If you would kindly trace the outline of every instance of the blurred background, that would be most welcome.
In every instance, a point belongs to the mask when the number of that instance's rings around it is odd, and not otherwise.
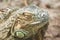
[[[43,9],[47,10],[49,14],[50,20],[49,21],[49,25],[44,37],[44,40],[60,40],[60,0],[0,0],[0,9],[3,9],[9,7],[17,7],[21,8],[31,4],[34,4]]]

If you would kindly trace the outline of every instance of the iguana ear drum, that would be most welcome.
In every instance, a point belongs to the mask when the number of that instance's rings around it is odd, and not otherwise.
[[[14,36],[18,38],[23,38],[27,36],[29,32],[24,30],[19,30],[14,32]]]
[[[15,36],[19,38],[22,38],[26,35],[24,33],[20,31],[16,31],[15,34]]]

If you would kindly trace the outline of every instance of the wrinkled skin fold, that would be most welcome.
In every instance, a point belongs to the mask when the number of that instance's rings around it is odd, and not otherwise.
[[[0,19],[2,22],[0,22],[0,25],[2,25],[0,26],[1,29],[0,29],[0,34],[2,35],[0,37],[1,40],[43,40],[44,34],[46,29],[47,30],[48,24],[50,23],[48,21],[49,21],[49,16],[48,13],[46,11],[39,8],[37,6],[34,5],[33,6],[31,5],[31,6],[27,6],[28,7],[20,8],[20,9],[19,8],[11,8],[11,9],[8,9],[8,11],[5,12],[2,12],[2,14],[0,15],[1,16]],[[2,15],[2,16],[1,15]]]

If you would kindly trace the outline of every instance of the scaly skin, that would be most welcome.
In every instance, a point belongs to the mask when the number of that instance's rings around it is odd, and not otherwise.
[[[40,32],[41,32],[41,30],[43,29],[46,24],[48,24],[48,19],[49,19],[49,16],[47,12],[41,9],[40,9],[37,6],[28,6],[28,7],[24,7],[24,8],[18,9],[16,10],[16,7],[15,10],[14,9],[12,10],[13,12],[10,13],[10,14],[9,13],[10,11],[7,14],[6,16],[7,17],[7,15],[11,15],[5,21],[0,24],[0,27],[1,29],[0,29],[0,35],[1,33],[5,32],[6,34],[2,35],[0,38],[3,40],[4,39],[4,40],[28,40],[28,38],[31,38],[31,40],[34,40],[32,38],[35,38],[36,36],[33,35],[38,35],[37,33],[40,33],[38,37],[41,37],[38,40],[43,40],[42,36],[43,37],[42,34]],[[10,35],[7,35],[9,31]],[[31,36],[34,36],[31,38]],[[15,37],[14,39],[13,37]],[[18,25],[19,24],[19,26]],[[4,30],[6,30],[4,31]],[[3,36],[5,36],[3,37]],[[14,36],[12,37],[12,36]],[[14,11],[13,11],[14,10]],[[2,14],[3,15],[3,14]],[[0,16],[1,16],[1,15]],[[3,16],[4,17],[4,16]],[[1,17],[2,18],[2,17]],[[10,30],[9,30],[10,29]],[[39,32],[40,31],[40,32]],[[6,32],[7,32],[7,33]],[[5,35],[6,35],[6,36]],[[9,37],[8,37],[9,36]],[[11,37],[11,38],[10,37]],[[10,39],[9,39],[10,38]],[[36,39],[35,40],[36,40]]]
[[[16,11],[18,9],[16,8],[5,8],[7,9],[3,9],[0,14],[0,22],[2,22],[8,19],[12,12]]]

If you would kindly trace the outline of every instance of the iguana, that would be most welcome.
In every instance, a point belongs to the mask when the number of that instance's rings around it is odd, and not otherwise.
[[[43,40],[44,36],[45,30],[47,27],[49,23],[49,17],[48,12],[34,5],[29,5],[31,6],[27,6],[22,8],[7,8],[7,11],[1,13],[0,16],[0,22],[1,20],[0,25],[0,33],[1,37],[0,35],[0,40]]]

